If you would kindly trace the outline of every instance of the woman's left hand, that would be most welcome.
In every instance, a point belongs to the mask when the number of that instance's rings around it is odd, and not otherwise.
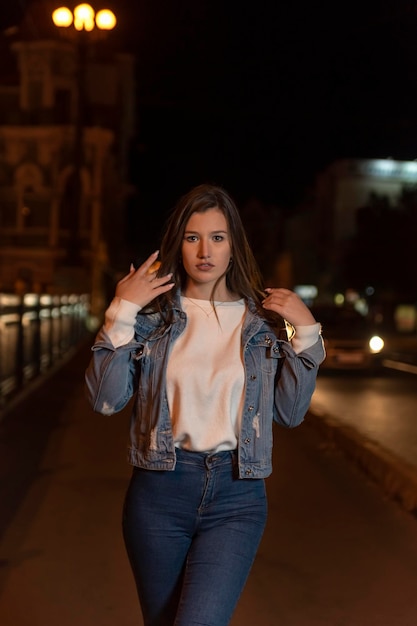
[[[264,290],[268,294],[262,303],[265,308],[274,311],[294,326],[305,326],[315,324],[316,320],[308,308],[295,292],[282,288],[268,288]]]

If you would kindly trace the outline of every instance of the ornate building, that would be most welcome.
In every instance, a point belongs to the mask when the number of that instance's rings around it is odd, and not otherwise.
[[[8,291],[91,292],[98,308],[106,274],[111,273],[122,237],[126,198],[129,193],[127,166],[128,149],[135,129],[134,112],[134,66],[132,58],[115,50],[110,34],[106,41],[99,40],[91,33],[73,31],[73,38],[62,37],[51,21],[50,3],[38,0],[20,28],[1,34],[0,51],[3,60],[0,64],[0,291]]]

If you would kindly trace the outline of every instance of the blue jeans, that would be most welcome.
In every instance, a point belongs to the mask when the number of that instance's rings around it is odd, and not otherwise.
[[[134,468],[124,506],[123,529],[126,548],[135,578],[145,626],[227,626],[230,620],[251,568],[265,527],[267,508],[264,479],[240,479],[236,478],[237,458],[235,451],[210,454],[176,450],[177,462],[175,471],[157,471]]]

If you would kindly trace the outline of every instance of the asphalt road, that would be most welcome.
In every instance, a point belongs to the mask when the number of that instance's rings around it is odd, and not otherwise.
[[[416,387],[417,379],[415,375],[387,371],[384,375],[373,377],[365,375],[346,375],[339,373],[335,375],[319,375],[312,405],[315,410],[320,410],[336,417],[339,423],[352,427],[369,439],[377,442],[383,447],[412,465],[417,466],[417,400]]]
[[[122,501],[130,470],[124,458],[129,416],[126,411],[107,419],[92,413],[84,400],[82,376],[88,355],[85,350],[3,422],[0,428],[0,626],[139,626],[141,618],[121,536],[120,522]],[[270,505],[269,522],[253,569],[231,626],[414,626],[417,622],[417,520],[390,500],[335,448],[324,445],[316,430],[308,422],[293,431],[275,429],[274,473],[267,483]]]

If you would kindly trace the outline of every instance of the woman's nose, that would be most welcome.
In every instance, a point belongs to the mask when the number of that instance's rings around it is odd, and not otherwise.
[[[200,239],[199,254],[200,258],[206,258],[210,257],[210,253],[209,244],[208,242],[202,239],[201,241]]]

